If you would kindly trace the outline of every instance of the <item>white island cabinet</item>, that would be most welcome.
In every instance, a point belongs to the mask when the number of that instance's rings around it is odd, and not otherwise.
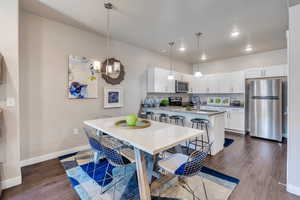
[[[228,131],[243,134],[245,134],[245,111],[244,107],[227,107],[209,106],[201,106],[201,109],[211,110],[215,110],[222,111],[226,112],[224,117],[225,119],[225,130]]]
[[[219,152],[223,150],[224,146],[225,132],[225,112],[219,111],[212,111],[208,112],[202,111],[186,111],[185,108],[179,107],[173,107],[169,106],[171,107],[149,108],[144,108],[145,111],[149,111],[154,113],[154,114],[158,116],[159,114],[164,113],[170,116],[173,115],[180,115],[185,117],[185,119],[184,126],[187,128],[192,126],[191,119],[196,118],[206,119],[210,122],[208,126],[208,129],[210,142],[214,142],[213,143],[211,150],[211,155],[215,155]],[[204,141],[207,141],[206,133],[202,135],[204,136]],[[195,147],[191,145],[190,148],[194,150]],[[185,146],[186,142],[184,142],[180,145]],[[179,126],[183,126],[180,124],[179,122]],[[158,119],[157,116],[156,119]]]

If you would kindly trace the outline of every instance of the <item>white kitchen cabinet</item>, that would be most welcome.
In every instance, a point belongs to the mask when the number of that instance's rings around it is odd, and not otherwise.
[[[207,75],[200,77],[196,77],[190,74],[186,74],[177,72],[174,72],[175,79],[173,80],[168,80],[169,70],[160,68],[150,68],[148,71],[148,92],[157,93],[175,93],[175,80],[184,81],[189,83],[189,93],[196,94],[215,94],[238,93],[245,93],[245,75],[243,71],[234,72],[221,74],[213,74]],[[274,72],[268,72],[274,74],[275,74],[275,69]]]
[[[243,108],[228,108],[226,113],[225,120],[225,128],[229,130],[235,131],[240,133],[244,133],[245,131],[245,113]]]
[[[192,77],[192,75],[182,73],[176,72],[175,75],[175,80],[186,82],[190,82],[190,81]]]
[[[195,89],[196,93],[200,94],[201,93],[207,93],[207,77],[205,76],[201,76],[203,77],[195,77],[196,79],[194,85],[195,85]]]
[[[190,79],[189,84],[190,82],[189,88],[190,86],[190,93],[197,94],[203,93],[207,93],[206,90],[207,92],[206,81],[207,81],[205,76],[199,77],[192,76]]]
[[[215,91],[218,93],[228,93],[233,92],[233,87],[232,80],[231,76],[232,77],[230,73],[228,73],[224,74],[218,75],[217,82],[218,80],[218,87]]]
[[[259,68],[249,69],[245,71],[245,74],[246,78],[250,79],[251,78],[260,78],[273,77],[288,76],[288,66],[286,65],[275,65],[277,66],[272,66],[263,68]]]
[[[206,78],[206,93],[216,94],[220,92],[219,84],[220,82],[220,75],[207,75]]]
[[[245,72],[245,77],[250,79],[251,78],[259,78],[263,77],[263,72],[262,68],[254,68],[250,69],[247,69]]]
[[[288,66],[286,65],[278,65],[276,66],[268,67],[264,69],[264,76],[267,77],[271,77],[286,76],[288,75]]]
[[[190,77],[190,80],[188,81],[189,83],[189,92],[187,92],[193,94],[197,93],[197,79],[196,81],[195,77]]]
[[[240,71],[236,72],[231,73],[231,83],[232,85],[231,84],[232,92],[230,93],[245,93],[245,76],[244,72]]]
[[[245,113],[244,108],[239,108],[225,107],[207,106],[201,106],[201,109],[207,110],[211,110],[222,111],[226,112],[225,115],[225,129],[229,131],[245,134]]]
[[[233,72],[231,73],[220,74],[214,75],[209,75],[206,77],[207,87],[206,85],[207,89],[206,92],[209,93],[217,94],[236,93],[244,93],[245,89],[245,82],[244,73],[242,72]]]
[[[169,70],[167,70],[159,68],[149,68],[148,70],[147,79],[148,77],[147,84],[147,91],[151,93],[175,93],[175,80],[168,80]]]

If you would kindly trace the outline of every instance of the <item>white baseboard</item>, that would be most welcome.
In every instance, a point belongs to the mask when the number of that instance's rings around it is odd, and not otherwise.
[[[300,187],[292,185],[288,184],[290,185],[287,185],[287,191],[293,194],[300,196]]]
[[[31,158],[29,159],[23,160],[20,162],[20,166],[22,167],[38,163],[52,159],[57,158],[60,156],[61,156],[72,153],[89,149],[90,147],[89,145],[85,145],[83,146],[79,146],[74,148],[68,149],[61,151],[48,154]]]
[[[1,188],[2,190],[18,185],[22,183],[22,177],[20,176],[17,177],[5,180],[4,179],[1,183]]]

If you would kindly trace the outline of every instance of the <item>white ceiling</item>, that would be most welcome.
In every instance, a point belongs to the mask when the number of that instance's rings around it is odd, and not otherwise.
[[[259,52],[283,48],[286,48],[286,43],[285,32],[288,28],[288,18],[287,1],[283,0],[112,0],[115,8],[112,12],[111,19],[111,30],[113,38],[164,54],[160,51],[168,48],[168,41],[176,40],[176,49],[183,43],[187,49],[184,53],[180,52],[176,52],[177,57],[190,63],[194,63],[198,62],[200,55],[196,48],[196,43],[195,32],[200,32],[204,33],[203,39],[208,57],[209,61],[231,57],[245,55],[244,50],[247,44],[251,44],[254,48],[254,52]],[[105,33],[106,21],[106,12],[103,6],[104,0],[21,0],[22,7],[26,10],[44,17],[52,19],[81,28],[103,34]],[[230,38],[230,32],[236,28],[242,33],[238,39],[234,39]]]

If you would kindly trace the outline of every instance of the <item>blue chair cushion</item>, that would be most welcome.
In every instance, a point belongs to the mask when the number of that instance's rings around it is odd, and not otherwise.
[[[205,159],[207,155],[207,152],[200,152],[198,151],[193,158],[189,161],[184,163],[179,167],[175,170],[175,175],[177,175],[190,176],[195,174],[199,172],[200,172],[201,169],[203,165],[202,164],[202,163]]]
[[[98,141],[94,138],[93,137],[89,137],[88,139],[91,147],[95,150],[98,151],[102,152],[103,150],[101,144],[98,142],[100,141]]]
[[[183,175],[184,174],[185,166],[186,168],[186,163],[182,164],[179,168],[176,169],[175,174],[176,175]]]

